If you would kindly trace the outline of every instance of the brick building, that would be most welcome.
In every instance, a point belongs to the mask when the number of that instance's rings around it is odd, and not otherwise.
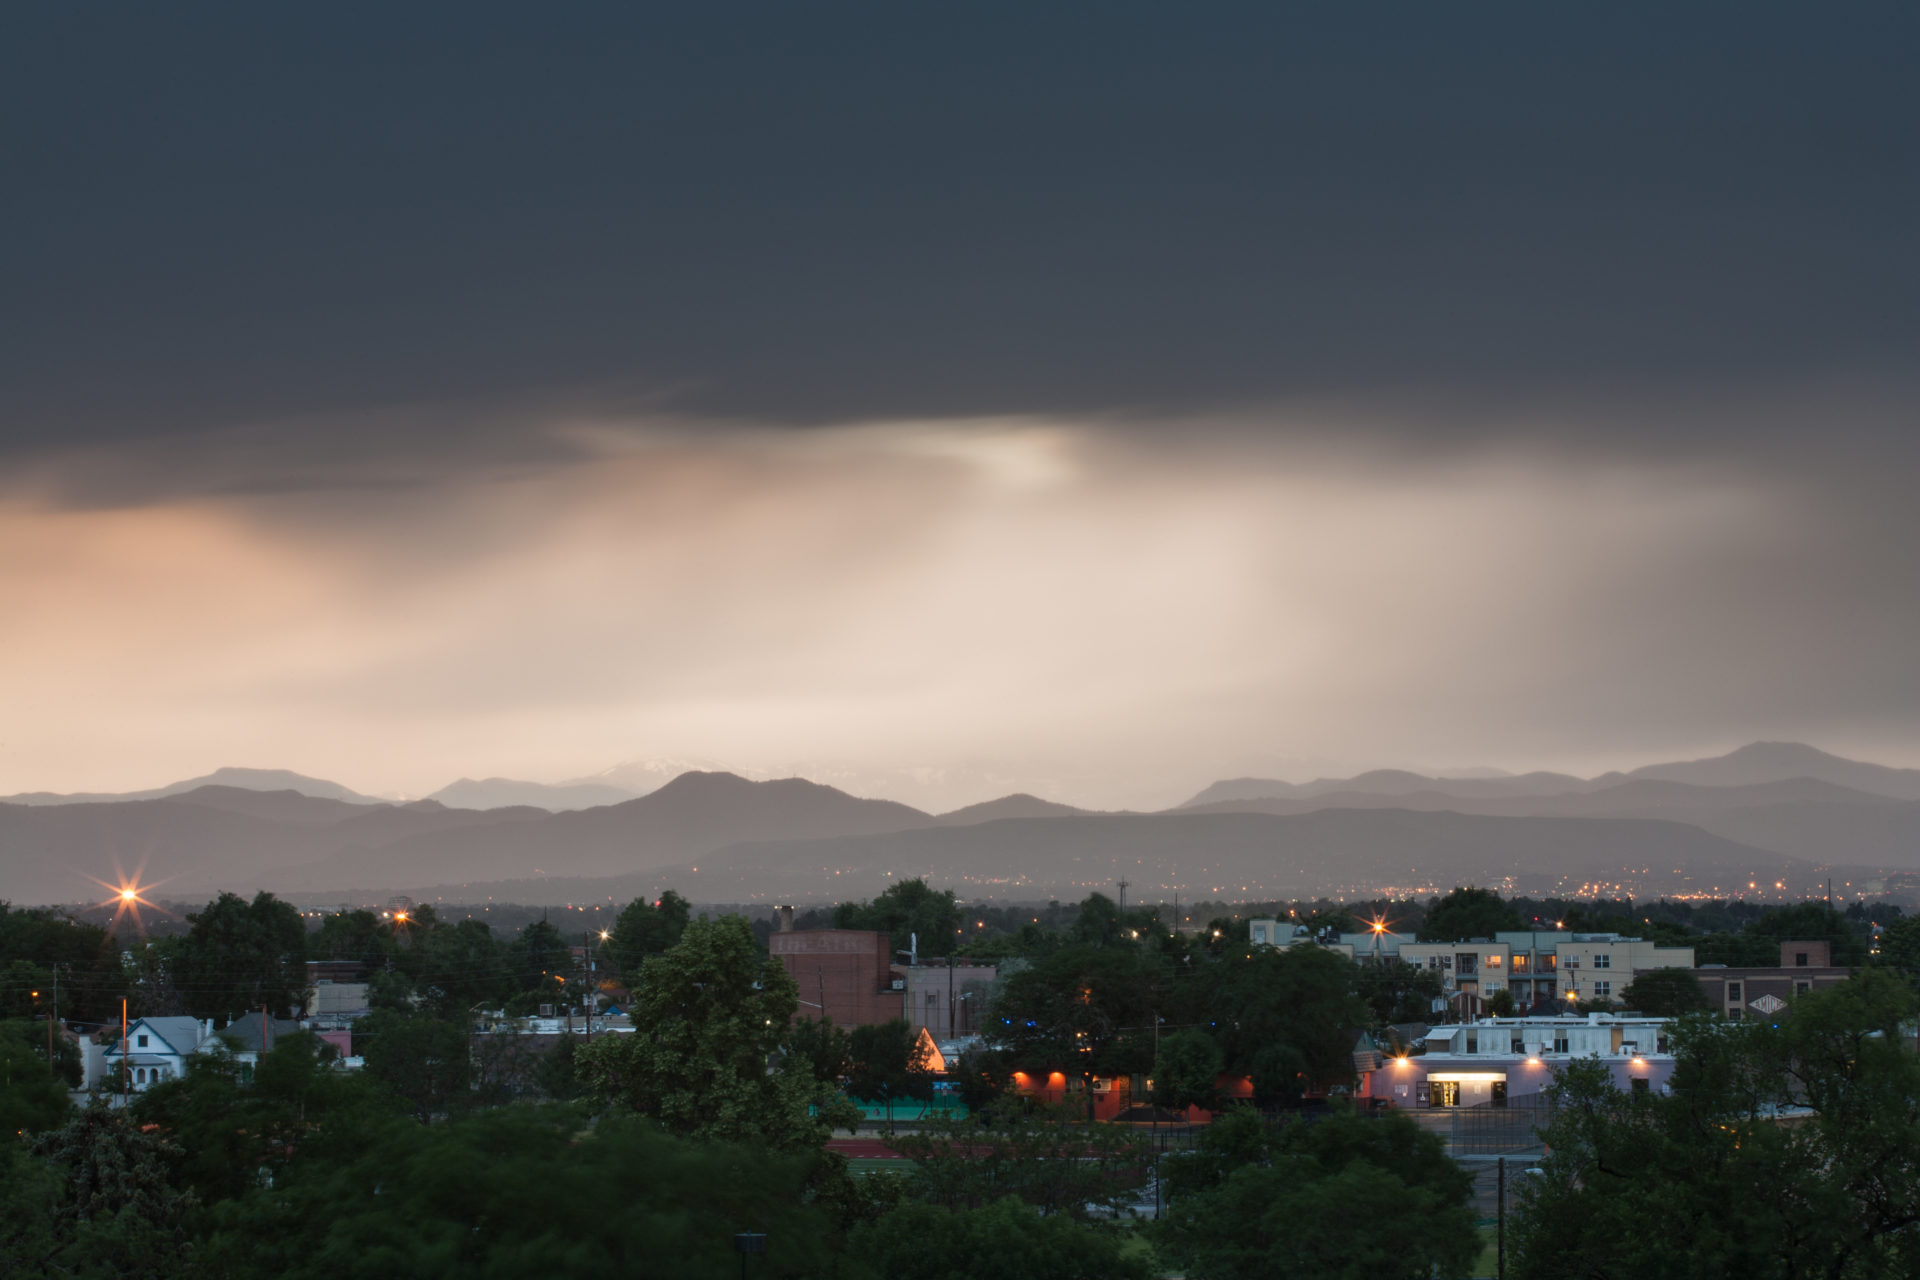
[[[781,927],[769,937],[769,950],[799,986],[800,1016],[825,1017],[845,1028],[902,1018],[906,1010],[906,970],[895,970],[890,937],[886,933],[840,929],[792,931],[790,915],[783,911],[779,917]]]
[[[1780,964],[1775,967],[1728,967],[1710,964],[1691,971],[1713,1009],[1729,1017],[1769,1017],[1784,1010],[1792,996],[1847,980],[1850,970],[1832,965],[1830,942],[1788,940],[1780,943]]]

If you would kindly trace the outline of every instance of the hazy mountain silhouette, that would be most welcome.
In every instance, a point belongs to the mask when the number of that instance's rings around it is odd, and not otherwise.
[[[561,784],[546,784],[496,777],[483,779],[462,778],[432,793],[428,798],[452,808],[486,810],[517,806],[529,806],[554,811],[572,810],[621,803],[638,797],[641,793],[608,784],[588,782]]]
[[[931,816],[895,802],[860,799],[801,779],[755,782],[727,773],[687,773],[648,796],[615,805],[451,830],[439,827],[367,850],[339,852],[278,874],[274,883],[300,890],[543,876],[603,876],[672,865],[745,841],[864,834],[933,824]]]
[[[1802,743],[1756,742],[1719,757],[1687,762],[1651,765],[1630,771],[1633,777],[1715,786],[1750,785],[1808,777],[1865,792],[1907,800],[1920,800],[1920,770],[1895,768],[1838,757]]]
[[[1402,770],[1375,770],[1344,779],[1321,778],[1300,785],[1275,779],[1243,778],[1215,782],[1181,806],[1181,810],[1225,802],[1258,799],[1308,799],[1337,794],[1397,796],[1436,791],[1457,795],[1486,796],[1554,795],[1590,787],[1591,783],[1570,775],[1542,772],[1519,775],[1438,779]]]
[[[1920,800],[1920,770],[1899,769],[1844,759],[1803,744],[1758,742],[1719,757],[1695,761],[1647,765],[1626,774],[1612,773],[1591,779],[1544,772],[1502,777],[1435,778],[1400,770],[1375,770],[1345,779],[1318,779],[1301,785],[1276,779],[1240,778],[1215,782],[1179,808],[1183,809],[1254,799],[1301,799],[1361,795],[1411,796],[1429,792],[1464,798],[1572,795],[1595,791],[1632,779],[1727,787],[1813,779],[1862,792],[1897,799]]]
[[[1556,775],[1436,780],[1391,770],[1298,786],[1285,796],[1221,799],[1163,814],[1093,814],[1020,793],[934,817],[902,803],[864,799],[800,778],[758,782],[723,772],[687,772],[647,797],[556,813],[541,807],[455,808],[433,801],[382,804],[332,784],[275,771],[221,770],[227,784],[167,787],[165,796],[0,807],[0,897],[18,902],[79,901],[106,894],[92,883],[134,873],[178,896],[265,888],[320,897],[346,892],[517,883],[548,885],[643,884],[671,875],[715,899],[768,896],[843,897],[872,892],[892,874],[925,874],[975,893],[1045,896],[1127,877],[1143,886],[1178,886],[1183,893],[1333,892],[1399,885],[1529,877],[1535,889],[1612,876],[1633,866],[1672,889],[1741,885],[1740,875],[1805,876],[1809,865],[1920,869],[1920,804],[1810,775],[1735,785],[1650,777],[1674,768],[1720,779],[1807,763],[1891,790],[1911,775],[1791,746],[1757,744],[1730,757],[1583,780]],[[263,789],[293,777],[301,786]]]
[[[292,791],[303,795],[358,804],[381,804],[387,801],[361,794],[334,782],[313,778],[287,770],[223,767],[210,774],[173,783],[163,787],[126,793],[71,793],[33,792],[0,798],[0,803],[28,805],[59,805],[79,803],[106,803],[158,799],[181,794],[208,786],[216,786],[258,791]]]
[[[940,825],[956,826],[1012,818],[1039,818],[1083,815],[1089,811],[1022,793],[1018,793],[958,809],[938,816],[937,820]]]

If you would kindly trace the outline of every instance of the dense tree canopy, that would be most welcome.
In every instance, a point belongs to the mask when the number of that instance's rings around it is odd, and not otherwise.
[[[641,897],[629,903],[617,917],[605,952],[612,969],[629,984],[635,981],[645,960],[663,953],[679,941],[689,921],[690,907],[687,901],[669,888],[654,902]]]
[[[670,1132],[791,1150],[817,1145],[825,1130],[807,1111],[824,1096],[811,1071],[792,1058],[783,1058],[776,1070],[767,1069],[798,1006],[797,988],[785,970],[762,952],[744,918],[689,923],[678,944],[642,968],[631,1011],[635,1034],[602,1036],[576,1055],[576,1064],[590,1096],[603,1103],[618,1102],[648,1116]]]
[[[287,1017],[300,1007],[306,984],[305,969],[307,930],[298,910],[263,891],[250,901],[225,892],[200,912],[188,915],[191,927],[185,936],[159,942],[160,982],[175,995],[179,1012],[223,1022],[264,1007],[275,1017]]]
[[[834,911],[833,922],[836,928],[868,930],[888,933],[895,950],[908,950],[916,941],[921,955],[945,955],[955,948],[961,933],[959,910],[953,890],[933,891],[922,878],[912,878],[895,883],[869,902],[840,904]]]
[[[1847,1280],[1910,1274],[1920,1241],[1920,1127],[1913,1108],[1920,1093],[1920,1063],[1902,1042],[1902,1028],[1920,1009],[1912,989],[1891,975],[1869,968],[1844,984],[1800,996],[1779,1023],[1689,1019],[1675,1035],[1678,1060],[1668,1095],[1619,1093],[1598,1061],[1570,1064],[1556,1088],[1560,1107],[1544,1134],[1551,1154],[1521,1197],[1514,1234],[1517,1276],[1750,1277],[1765,1280],[1818,1276]]]
[[[1689,969],[1663,968],[1641,972],[1622,990],[1620,1002],[1625,1008],[1654,1016],[1673,1017],[1706,1010],[1710,1002]]]
[[[1481,1247],[1469,1201],[1472,1178],[1447,1157],[1439,1139],[1398,1113],[1369,1118],[1344,1107],[1319,1120],[1272,1128],[1245,1110],[1230,1113],[1204,1131],[1194,1152],[1169,1162],[1170,1209],[1159,1233],[1171,1256],[1185,1262],[1193,1280],[1255,1280],[1298,1275],[1344,1280],[1409,1280],[1434,1274],[1462,1277]]]
[[[1421,941],[1453,941],[1471,938],[1492,938],[1496,932],[1521,929],[1525,926],[1518,910],[1490,890],[1469,886],[1455,889],[1430,905],[1417,934]]]

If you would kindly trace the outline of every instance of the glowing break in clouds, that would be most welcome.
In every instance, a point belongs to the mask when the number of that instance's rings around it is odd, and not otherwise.
[[[1481,451],[1442,460],[1220,432],[1170,448],[1166,437],[1076,421],[1007,419],[796,430],[688,431],[570,420],[546,429],[551,455],[414,470],[408,482],[164,488],[154,498],[80,507],[21,492],[0,502],[1,791],[146,787],[229,763],[296,768],[370,791],[427,792],[462,774],[564,779],[640,755],[700,755],[776,772],[799,764],[844,779],[913,778],[902,799],[956,805],[1017,786],[1095,805],[1165,805],[1219,775],[1401,764],[1601,767],[1663,748],[1726,745],[1747,734],[1875,732],[1868,694],[1879,658],[1851,647],[1777,587],[1815,519],[1793,495],[1732,471]],[[1809,653],[1848,666],[1814,698],[1795,679]]]

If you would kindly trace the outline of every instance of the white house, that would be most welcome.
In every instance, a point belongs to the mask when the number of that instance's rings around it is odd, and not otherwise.
[[[200,1049],[203,1038],[203,1024],[192,1017],[144,1017],[131,1022],[124,1039],[108,1047],[103,1055],[105,1080],[117,1084],[123,1062],[130,1075],[128,1083],[132,1091],[139,1092],[162,1080],[182,1077],[186,1070],[186,1060]]]

